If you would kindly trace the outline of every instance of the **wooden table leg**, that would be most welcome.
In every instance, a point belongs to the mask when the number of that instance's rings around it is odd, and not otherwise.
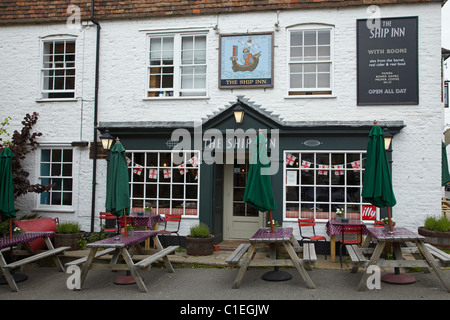
[[[306,271],[301,260],[299,259],[292,246],[289,242],[283,242],[283,244],[290,257],[301,276],[306,283],[307,287],[311,289],[315,289],[316,287]]]
[[[57,255],[53,255],[52,257],[57,269],[62,272],[65,272],[65,269],[58,256]],[[54,248],[54,247],[49,237],[44,237],[45,244],[47,245],[47,249],[49,250],[53,250]]]
[[[134,264],[130,255],[127,249],[125,248],[121,248],[121,253],[126,263],[131,274],[135,280],[136,283],[141,292],[148,292],[148,291],[145,285],[137,271],[134,267]]]
[[[432,268],[433,269],[440,280],[449,293],[450,293],[450,284],[449,282],[446,278],[441,269],[437,264],[432,256],[428,250],[424,245],[423,241],[415,241],[416,244],[422,254]]]
[[[367,265],[368,268],[371,265],[375,265],[377,264],[382,252],[383,252],[386,242],[384,241],[379,241]],[[358,286],[357,290],[360,291],[364,291],[367,287],[367,283],[366,283],[369,276],[368,272],[364,272],[363,276]]]
[[[0,252],[0,267],[7,282],[13,292],[18,292],[19,290],[11,273],[9,268],[4,268],[7,264],[2,253]]]
[[[236,277],[233,283],[232,288],[235,289],[239,288],[244,275],[253,257],[256,247],[256,243],[252,243],[250,249],[247,253],[244,259]]]
[[[98,248],[94,247],[92,249],[91,247],[88,256],[81,273],[80,282],[80,287],[82,286],[84,282],[91,265],[93,261]]]
[[[175,272],[173,267],[168,257],[167,256],[163,256],[165,257],[162,257],[164,263],[169,273],[173,273]],[[158,250],[162,250],[163,248],[162,244],[161,244],[157,235],[156,235],[152,237],[153,239],[154,244]]]
[[[336,255],[335,251],[336,247],[335,239],[335,235],[331,235],[330,238],[330,250],[331,262],[336,262]]]

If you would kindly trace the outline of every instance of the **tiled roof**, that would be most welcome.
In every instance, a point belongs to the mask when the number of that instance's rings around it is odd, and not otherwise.
[[[271,10],[281,10],[315,8],[334,7],[340,7],[377,4],[381,5],[407,3],[412,4],[416,3],[437,2],[445,3],[445,0],[317,0],[256,0],[252,1],[214,0],[129,0],[98,1],[94,1],[95,17],[99,21],[103,20],[133,18],[133,19],[142,18],[167,16],[249,12]],[[67,11],[69,5],[77,5],[80,9],[83,21],[90,18],[91,0],[60,0],[46,1],[34,0],[28,1],[24,0],[20,1],[0,0],[0,24],[23,23],[34,23],[65,22],[72,13]]]

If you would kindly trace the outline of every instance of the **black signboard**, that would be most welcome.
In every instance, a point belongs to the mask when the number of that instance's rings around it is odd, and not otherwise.
[[[418,104],[418,17],[403,17],[401,18],[382,18],[377,21],[357,20],[357,105],[378,105],[401,104]]]

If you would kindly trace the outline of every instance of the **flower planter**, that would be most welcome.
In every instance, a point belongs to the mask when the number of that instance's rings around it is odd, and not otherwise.
[[[215,236],[211,235],[209,237],[205,238],[194,238],[190,236],[186,236],[186,253],[189,255],[198,256],[202,256],[209,255],[213,254],[214,248],[214,237]]]
[[[82,233],[65,233],[67,234],[61,233],[55,233],[54,240],[55,248],[58,247],[67,246],[72,247],[68,250],[78,250],[79,248],[79,244],[78,242]]]
[[[448,249],[450,249],[450,232],[442,232],[424,229],[423,227],[419,227],[417,232],[421,235],[426,237],[425,242],[437,247]]]

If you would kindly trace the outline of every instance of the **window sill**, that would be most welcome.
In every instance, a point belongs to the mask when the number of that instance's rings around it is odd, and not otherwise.
[[[41,99],[36,99],[35,101],[39,103],[46,102],[75,102],[79,100],[76,98],[59,98],[51,99],[43,98]]]
[[[48,208],[41,207],[32,209],[32,212],[40,212],[59,213],[66,213],[68,214],[75,213],[75,210],[72,208],[66,208],[68,209],[54,207],[48,206]]]
[[[203,96],[201,97],[152,97],[154,98],[145,97],[144,96],[143,101],[152,101],[159,100],[157,101],[170,100],[207,100],[211,98],[208,96]]]
[[[288,95],[290,96],[285,96],[285,99],[334,99],[338,97],[334,95],[298,95],[292,96],[294,95]]]

